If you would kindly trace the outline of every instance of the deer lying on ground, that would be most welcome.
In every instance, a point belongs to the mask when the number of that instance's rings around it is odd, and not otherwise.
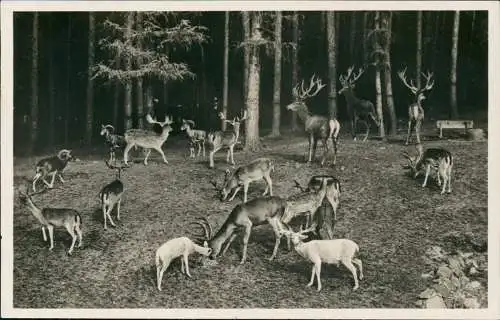
[[[162,127],[162,133],[158,134],[152,130],[134,129],[130,129],[126,131],[124,137],[127,145],[124,151],[124,156],[123,161],[125,165],[128,165],[128,154],[131,148],[135,146],[141,147],[148,150],[147,151],[144,161],[144,165],[147,165],[147,160],[151,152],[151,148],[160,153],[163,159],[164,163],[169,164],[162,149],[162,146],[169,136],[170,132],[174,129],[170,126],[173,122],[171,118],[167,116],[164,122],[159,122],[154,119],[149,114],[145,116],[148,123],[157,124]]]
[[[105,137],[105,141],[109,149],[110,157],[109,161],[115,161],[115,151],[119,149],[124,149],[126,145],[126,142],[124,136],[120,135],[114,133],[115,129],[113,126],[108,124],[109,125],[101,125],[101,130],[100,135]]]
[[[359,286],[357,271],[355,265],[359,267],[359,280],[363,279],[362,261],[355,257],[359,251],[359,247],[354,241],[347,239],[323,240],[313,240],[306,243],[301,241],[307,239],[306,233],[315,229],[314,225],[308,229],[295,232],[288,230],[283,230],[282,234],[290,238],[297,253],[313,263],[312,272],[310,281],[307,285],[307,287],[313,286],[315,274],[317,278],[317,291],[321,291],[321,263],[337,264],[342,263],[353,274],[354,284],[353,290],[357,290]]]
[[[323,116],[311,114],[305,102],[306,99],[315,96],[325,85],[321,83],[321,79],[315,79],[314,74],[310,81],[309,88],[304,90],[304,81],[301,82],[301,87],[297,84],[292,93],[295,100],[285,108],[297,113],[298,117],[304,122],[306,132],[309,136],[309,150],[307,163],[310,163],[315,156],[318,139],[321,140],[325,150],[321,161],[321,165],[324,165],[329,151],[328,141],[331,140],[334,148],[334,155],[333,164],[336,164],[338,136],[340,125],[337,119],[329,119]],[[312,94],[311,92],[315,87],[315,91]]]
[[[31,193],[20,191],[19,199],[21,203],[28,208],[28,209],[39,222],[42,226],[42,232],[44,241],[47,241],[47,238],[45,228],[47,228],[49,234],[50,244],[49,250],[52,251],[54,247],[54,242],[53,235],[55,227],[64,227],[71,236],[72,238],[72,243],[68,251],[68,255],[72,254],[77,238],[79,239],[78,247],[82,247],[82,232],[81,228],[82,220],[80,215],[75,209],[61,208],[38,208],[33,201],[32,196],[39,193],[45,192],[49,188],[45,188],[37,192]]]
[[[326,194],[320,207],[317,212],[316,211],[313,216],[322,215],[318,220],[318,230],[321,230],[322,226],[325,225],[329,239],[333,239],[333,231],[337,217],[337,212],[340,199],[339,199],[341,190],[340,183],[334,176],[328,175],[315,175],[310,179],[306,188],[305,188],[296,180],[294,181],[296,187],[300,189],[302,193],[313,192],[319,192],[323,181],[326,181]],[[326,207],[329,203],[332,209]],[[333,213],[333,217],[329,216]]]
[[[233,194],[228,201],[232,201],[243,186],[244,197],[243,202],[247,202],[247,198],[248,188],[250,183],[261,179],[265,180],[266,184],[266,188],[262,196],[268,195],[272,196],[272,182],[270,174],[274,169],[274,161],[268,158],[258,158],[245,165],[241,166],[232,172],[228,169],[226,170],[224,182],[221,188],[217,188],[216,183],[212,181],[212,183],[217,190],[221,192],[221,201],[225,201],[229,194],[234,190]]]
[[[234,146],[238,143],[240,127],[242,121],[246,120],[247,114],[245,110],[243,115],[240,119],[237,115],[233,120],[227,120],[221,111],[219,114],[220,119],[232,125],[232,130],[221,131],[217,131],[209,133],[207,139],[209,146],[209,167],[214,169],[214,154],[221,149],[227,147],[228,149],[226,160],[227,163],[234,165]]]
[[[75,160],[72,155],[71,150],[64,149],[60,150],[56,156],[49,157],[41,159],[36,165],[36,173],[33,179],[32,186],[33,192],[36,192],[36,183],[40,178],[48,188],[53,188],[55,177],[57,175],[62,183],[66,182],[65,181],[62,176],[62,172],[66,167],[69,161]],[[50,183],[49,183],[44,179],[50,174],[52,174],[52,179]]]
[[[417,143],[420,144],[420,131],[422,123],[424,119],[424,110],[422,106],[422,101],[427,98],[423,93],[432,89],[434,84],[433,80],[431,81],[433,74],[429,72],[426,74],[422,73],[423,77],[426,79],[426,83],[424,87],[417,88],[411,79],[409,84],[406,78],[406,68],[403,70],[398,72],[398,76],[405,86],[410,89],[414,96],[415,102],[410,105],[408,109],[408,132],[405,144],[408,145],[411,133],[412,125],[414,124],[415,131]]]
[[[351,123],[351,128],[353,139],[356,140],[357,125],[360,120],[366,125],[366,133],[363,141],[367,140],[370,130],[370,122],[373,121],[378,128],[380,125],[380,121],[375,110],[373,103],[367,100],[361,99],[355,96],[354,90],[356,82],[364,72],[364,69],[359,68],[358,73],[353,75],[354,66],[349,67],[346,75],[340,75],[339,80],[342,86],[338,93],[343,94],[346,100],[349,116]]]
[[[272,227],[276,237],[275,245],[271,256],[269,260],[273,260],[277,253],[281,236],[280,232],[284,227],[280,221],[286,206],[286,201],[280,197],[272,196],[266,196],[253,199],[245,203],[239,204],[233,209],[223,224],[214,236],[213,231],[208,221],[205,219],[198,221],[203,227],[204,233],[202,240],[207,241],[208,246],[213,249],[209,259],[215,259],[221,252],[222,246],[225,244],[221,255],[224,255],[239,232],[243,231],[243,250],[240,264],[245,263],[247,256],[247,249],[252,227],[268,223]]]
[[[178,237],[180,238],[175,238],[168,241],[159,247],[156,252],[155,259],[157,274],[157,287],[160,292],[161,290],[161,284],[164,273],[173,259],[180,257],[181,259],[181,272],[191,278],[192,277],[189,270],[189,263],[188,258],[190,254],[197,253],[207,256],[211,253],[212,249],[208,247],[206,241],[203,246],[199,246],[187,237]]]
[[[182,125],[180,129],[181,131],[185,131],[190,141],[190,157],[195,159],[194,150],[191,146],[196,145],[198,146],[198,152],[197,156],[199,157],[202,149],[203,149],[203,157],[205,157],[205,142],[207,135],[206,131],[202,130],[194,130],[195,122],[191,120],[182,119]]]
[[[421,144],[416,144],[417,152],[417,156],[411,157],[407,152],[403,152],[403,156],[408,159],[408,165],[403,167],[410,170],[411,174],[415,179],[425,169],[425,178],[422,187],[426,187],[429,174],[432,170],[436,171],[438,185],[441,186],[441,177],[443,179],[441,194],[444,194],[447,185],[448,187],[447,193],[451,193],[451,180],[453,164],[453,159],[452,155],[449,151],[442,148],[429,148],[424,151]]]
[[[104,222],[104,229],[107,230],[107,218],[110,222],[113,227],[116,226],[110,214],[115,206],[116,204],[117,212],[117,220],[120,220],[120,209],[122,197],[124,190],[124,186],[121,180],[120,181],[121,172],[127,166],[118,166],[112,165],[106,160],[105,162],[108,168],[117,170],[117,175],[115,180],[104,186],[101,190],[98,195],[102,205],[103,216]]]

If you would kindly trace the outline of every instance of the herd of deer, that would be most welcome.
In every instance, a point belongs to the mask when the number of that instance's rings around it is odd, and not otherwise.
[[[181,256],[181,271],[191,278],[187,256],[196,252],[213,260],[225,253],[239,233],[244,237],[240,264],[246,263],[247,247],[252,227],[268,223],[275,233],[275,245],[269,260],[275,259],[283,235],[287,238],[287,246],[290,251],[291,243],[298,254],[313,263],[310,287],[317,278],[317,291],[321,290],[320,273],[322,263],[341,263],[350,270],[354,279],[354,290],[358,288],[358,279],[363,279],[362,262],[356,257],[359,250],[357,243],[347,239],[333,239],[333,232],[340,200],[340,182],[332,175],[314,175],[305,188],[297,180],[294,185],[301,191],[285,198],[273,195],[271,174],[275,169],[275,161],[268,158],[258,158],[232,170],[226,170],[223,184],[219,187],[214,181],[210,181],[219,193],[221,201],[232,201],[243,187],[243,202],[235,206],[215,235],[206,217],[192,222],[204,228],[196,242],[187,237],[175,238],[165,243],[156,251],[157,287],[160,291],[163,274],[173,259]],[[103,126],[101,131],[110,149],[110,159],[105,161],[107,167],[117,171],[116,179],[103,187],[99,193],[106,230],[108,221],[115,226],[111,213],[116,206],[116,219],[120,221],[120,206],[125,187],[120,179],[122,170],[128,167],[128,154],[132,147],[142,148],[145,153],[144,166],[153,148],[160,153],[164,162],[168,162],[161,148],[172,130],[172,120],[168,115],[162,123],[147,114],[146,119],[151,125],[158,125],[162,128],[161,133],[143,129],[128,129],[123,136],[115,134],[112,125]],[[57,155],[40,160],[36,166],[36,174],[32,182],[32,192],[20,191],[20,200],[41,223],[43,236],[46,242],[46,228],[49,232],[51,251],[53,247],[53,227],[64,227],[73,238],[68,254],[72,253],[75,243],[79,240],[78,247],[82,247],[82,218],[76,210],[63,208],[39,208],[34,204],[32,196],[52,188],[56,175],[63,184],[62,173],[69,161],[74,159],[70,150],[61,150]],[[430,148],[424,151],[420,142],[419,131],[423,116],[421,102],[425,97],[422,92],[432,89],[431,74],[425,75],[427,83],[423,89],[417,88],[411,80],[409,85],[403,70],[398,75],[416,96],[416,103],[410,106],[407,144],[413,121],[417,136],[417,155],[413,157],[404,151],[403,155],[408,159],[408,166],[413,177],[425,170],[425,179],[422,187],[426,186],[431,170],[437,171],[437,183],[442,186],[442,193],[451,191],[451,174],[453,159],[451,153],[441,148]],[[311,114],[305,103],[306,98],[316,95],[325,85],[313,76],[306,90],[303,81],[293,89],[294,100],[286,109],[296,112],[305,125],[305,130],[309,136],[309,151],[307,161],[311,162],[314,158],[318,140],[322,141],[325,152],[320,162],[323,166],[329,152],[328,141],[332,140],[334,152],[334,165],[336,161],[338,134],[341,126],[337,120]],[[239,138],[240,123],[246,119],[246,114],[228,121],[221,112],[220,118],[232,125],[232,130],[208,132],[194,129],[194,121],[182,120],[181,130],[185,131],[190,139],[190,157],[195,157],[195,148],[198,147],[198,156],[205,155],[205,143],[209,148],[209,167],[214,168],[214,154],[222,148],[228,148],[226,161],[234,165],[233,152]],[[361,69],[355,75],[351,66],[345,76],[340,77],[342,88],[339,93],[344,93],[350,107],[353,135],[359,120],[364,121],[369,130],[368,120],[379,123],[372,103],[355,97],[353,90],[355,81],[364,73]],[[248,190],[250,183],[263,179],[266,183],[266,189],[261,196],[248,200]],[[123,148],[123,165],[116,166],[115,150]],[[291,227],[291,222],[304,220],[297,233]],[[36,191],[36,184],[41,179],[46,188]],[[302,242],[312,234],[318,236],[319,240]],[[322,239],[320,232],[325,227],[328,239]],[[51,183],[45,180],[51,175]]]

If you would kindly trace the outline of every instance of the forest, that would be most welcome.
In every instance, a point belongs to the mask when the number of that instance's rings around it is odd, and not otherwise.
[[[277,136],[297,129],[297,118],[284,107],[293,100],[292,89],[304,79],[305,84],[315,74],[327,86],[308,102],[308,107],[315,113],[337,118],[343,124],[349,124],[346,98],[338,92],[341,86],[337,80],[351,67],[365,71],[356,84],[355,95],[373,102],[385,125],[379,126],[379,137],[395,134],[399,121],[407,119],[407,107],[414,101],[410,91],[397,76],[397,72],[406,68],[406,76],[419,86],[424,73],[431,72],[436,85],[423,103],[427,119],[477,118],[487,114],[487,93],[488,11],[409,11],[216,12],[15,12],[14,17],[14,93],[15,153],[31,153],[61,146],[87,146],[103,143],[98,131],[102,124],[112,124],[118,132],[144,126],[144,117],[149,111],[161,118],[168,113],[177,123],[182,118],[194,120],[201,129],[218,130],[226,125],[216,117],[221,111],[231,117],[247,109],[249,117],[245,124],[244,143],[248,150],[259,149],[259,136],[268,135]],[[344,125],[341,134],[349,132],[349,125]],[[172,135],[180,134],[177,126]]]

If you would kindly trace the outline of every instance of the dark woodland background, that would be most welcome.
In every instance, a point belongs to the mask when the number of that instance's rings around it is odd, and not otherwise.
[[[93,15],[95,20],[94,62],[107,62],[110,58],[109,52],[99,45],[99,40],[110,35],[103,24],[106,19],[124,22],[128,13],[93,12],[39,12],[36,23],[33,12],[16,12],[14,16],[14,145],[16,154],[37,152],[58,146],[64,147],[102,144],[102,138],[99,134],[101,124],[114,124],[119,134],[125,130],[124,94],[125,83],[98,77],[92,80],[93,91],[88,92],[89,57],[89,15]],[[173,27],[183,19],[189,20],[192,26],[200,25],[205,27],[206,42],[177,50],[166,47],[172,60],[185,63],[196,77],[170,81],[148,80],[153,96],[159,100],[153,108],[160,119],[164,113],[173,115],[177,121],[182,117],[194,119],[200,128],[219,129],[221,123],[214,119],[213,98],[218,97],[220,109],[223,99],[225,12],[183,12],[171,23]],[[461,11],[459,24],[457,72],[457,105],[460,118],[485,117],[488,106],[488,11]],[[424,103],[427,119],[450,118],[450,83],[452,38],[454,11],[424,11],[422,15],[422,72],[429,70],[434,73],[435,84]],[[375,69],[367,64],[368,47],[364,39],[373,27],[373,12],[335,11],[337,92],[339,88],[338,75],[344,74],[349,66],[365,66],[367,70],[356,85],[356,95],[375,102]],[[415,77],[417,48],[417,11],[397,12],[393,11],[390,45],[392,85],[397,119],[407,119],[407,107],[414,99],[398,78],[396,72],[406,66],[408,77]],[[328,85],[332,79],[328,78],[328,48],[325,12],[299,12],[298,79],[307,79],[315,73]],[[229,24],[228,101],[228,113],[231,118],[243,109],[244,66],[242,16],[240,12],[230,12]],[[290,128],[291,113],[284,108],[291,100],[293,55],[292,12],[283,12],[282,38],[283,43],[281,81],[281,128]],[[273,105],[274,53],[266,49],[260,51],[260,83],[259,124],[261,137],[271,128]],[[326,88],[308,102],[309,109],[319,114],[328,115],[328,90]],[[274,29],[272,12],[265,12],[262,25],[262,36],[272,42]],[[134,81],[132,88],[132,126],[136,128],[142,115],[136,110],[138,91]],[[337,116],[342,123],[347,122],[345,96],[337,95]],[[92,106],[92,133],[87,132],[88,100]],[[37,62],[34,66],[34,42],[38,47]],[[116,124],[113,115],[115,105],[119,105]],[[145,100],[144,113],[149,109]],[[34,74],[37,87],[33,89]],[[181,134],[174,130],[173,135]]]

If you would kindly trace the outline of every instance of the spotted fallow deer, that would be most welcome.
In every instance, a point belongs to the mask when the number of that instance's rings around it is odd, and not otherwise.
[[[342,86],[338,93],[340,94],[344,94],[348,108],[347,108],[351,124],[351,128],[353,139],[356,140],[357,125],[360,121],[364,123],[367,129],[363,141],[366,141],[368,137],[370,129],[370,122],[373,121],[378,128],[381,125],[372,102],[356,97],[354,91],[356,81],[360,78],[364,72],[363,68],[359,68],[357,74],[353,73],[354,69],[354,65],[348,68],[346,75],[340,75],[339,80]]]
[[[315,79],[315,75],[313,75],[310,80],[309,86],[306,90],[304,87],[304,83],[303,79],[299,87],[298,83],[292,92],[294,101],[286,107],[289,110],[296,112],[299,118],[304,122],[305,130],[309,137],[309,149],[307,162],[310,163],[315,156],[318,139],[321,139],[325,150],[321,161],[321,165],[324,165],[329,151],[328,141],[332,140],[334,151],[334,155],[333,164],[335,165],[336,161],[337,151],[338,135],[340,128],[340,124],[337,119],[328,119],[327,117],[319,115],[311,114],[305,102],[306,99],[317,95],[320,90],[326,86],[321,81],[319,78]],[[313,93],[310,92],[314,89]]]
[[[424,94],[425,91],[429,91],[433,88],[434,82],[432,79],[433,74],[429,72],[426,74],[422,73],[423,77],[425,78],[426,82],[425,86],[417,88],[414,83],[412,79],[410,79],[410,83],[408,83],[406,75],[406,68],[403,70],[398,72],[399,77],[405,86],[410,89],[413,94],[415,98],[415,102],[410,105],[408,109],[408,132],[405,144],[408,145],[411,133],[412,125],[414,124],[416,139],[418,144],[420,144],[420,131],[422,123],[424,119],[424,110],[422,106],[422,101],[427,98]]]

